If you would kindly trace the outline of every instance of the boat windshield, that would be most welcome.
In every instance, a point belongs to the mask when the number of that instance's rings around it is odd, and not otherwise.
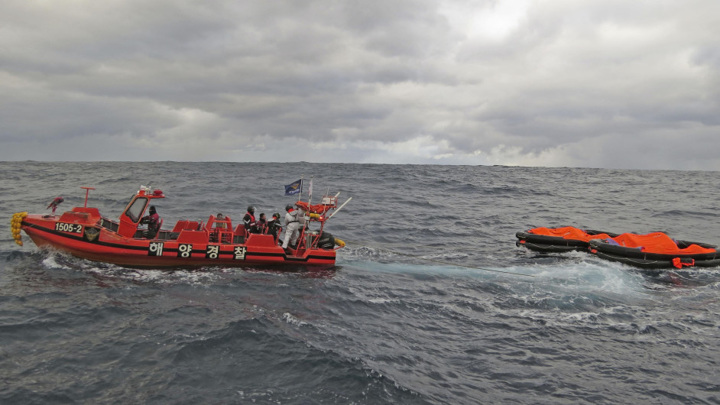
[[[140,219],[140,217],[144,210],[148,202],[148,199],[140,197],[135,200],[126,210],[126,214],[133,222],[137,223]]]

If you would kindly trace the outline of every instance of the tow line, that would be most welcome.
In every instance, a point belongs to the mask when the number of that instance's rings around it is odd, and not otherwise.
[[[384,248],[374,247],[366,243],[355,241],[346,241],[356,245],[363,246],[379,250],[398,255],[413,258],[432,263],[450,266],[497,273],[528,277],[534,278],[534,275],[520,273],[516,272],[492,269],[483,267],[468,266],[450,262],[424,258],[422,256],[399,252]]]

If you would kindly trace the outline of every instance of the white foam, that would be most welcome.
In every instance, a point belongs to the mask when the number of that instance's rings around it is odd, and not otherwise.
[[[289,324],[291,324],[297,326],[302,326],[306,325],[306,322],[300,320],[293,315],[288,312],[284,312],[282,316],[283,320]]]
[[[69,267],[68,266],[60,265],[57,261],[55,256],[53,255],[52,255],[48,257],[44,259],[43,258],[42,264],[46,267],[53,269],[69,269]]]

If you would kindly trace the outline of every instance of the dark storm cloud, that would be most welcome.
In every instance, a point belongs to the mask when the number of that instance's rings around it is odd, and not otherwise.
[[[719,40],[715,34],[720,18],[720,3],[709,0],[636,2],[610,0],[504,1],[331,1],[230,2],[155,1],[51,2],[6,1],[0,4],[0,90],[5,96],[0,99],[0,159],[53,159],[55,149],[65,161],[74,147],[114,148],[115,154],[89,154],[100,159],[244,160],[279,161],[293,160],[328,161],[545,165],[707,169],[720,170],[720,160],[712,155],[720,122]]]

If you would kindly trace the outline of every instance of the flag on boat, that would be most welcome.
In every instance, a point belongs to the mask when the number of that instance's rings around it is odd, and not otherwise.
[[[288,185],[285,185],[285,196],[294,195],[302,192],[302,179],[300,179]]]

